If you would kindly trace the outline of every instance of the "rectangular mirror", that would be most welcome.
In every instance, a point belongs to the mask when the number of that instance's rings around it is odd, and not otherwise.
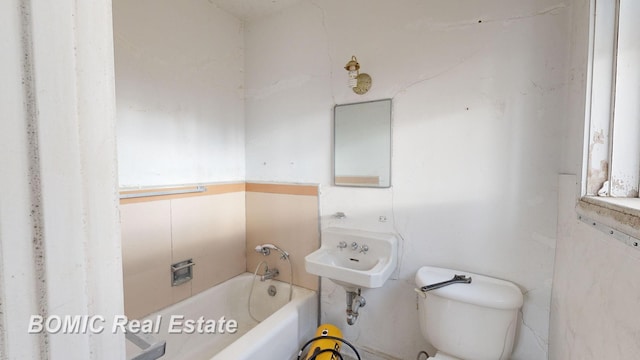
[[[334,184],[340,186],[377,187],[390,187],[391,163],[391,99],[375,101],[341,105],[336,105],[334,111]]]

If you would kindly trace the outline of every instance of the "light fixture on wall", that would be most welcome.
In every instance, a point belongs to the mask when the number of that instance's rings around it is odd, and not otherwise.
[[[359,73],[360,66],[355,56],[352,56],[350,61],[345,65],[345,69],[349,72],[349,87],[351,87],[355,93],[361,95],[366,93],[370,89],[372,81],[371,77],[365,73]]]

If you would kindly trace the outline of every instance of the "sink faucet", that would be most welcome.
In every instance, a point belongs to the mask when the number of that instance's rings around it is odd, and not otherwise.
[[[265,272],[264,274],[260,276],[260,281],[264,281],[266,280],[273,279],[278,276],[279,276],[279,270],[276,268],[270,269],[267,267],[265,268]]]

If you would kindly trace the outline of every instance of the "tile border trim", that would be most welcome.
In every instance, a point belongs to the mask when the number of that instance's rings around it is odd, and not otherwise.
[[[246,191],[249,192],[274,193],[275,194],[297,195],[312,196],[318,196],[319,192],[318,185],[291,184],[273,183],[246,183]]]
[[[169,200],[189,197],[204,196],[238,192],[254,192],[291,195],[314,196],[319,196],[319,185],[295,184],[273,183],[264,183],[240,182],[242,183],[204,184],[164,187],[153,187],[137,189],[121,189],[119,194],[132,194],[156,191],[163,191],[184,190],[194,188],[198,186],[206,186],[206,191],[202,192],[155,196],[149,196],[145,197],[120,199],[120,204],[122,205],[163,200]]]
[[[132,190],[120,190],[120,194],[133,194],[154,191],[164,191],[183,190],[197,187],[198,186],[206,186],[206,191],[202,192],[178,194],[158,196],[151,196],[136,198],[119,199],[121,205],[136,203],[164,200],[169,200],[182,198],[213,195],[245,191],[245,183],[226,183],[224,184],[205,184],[165,187],[156,187]]]

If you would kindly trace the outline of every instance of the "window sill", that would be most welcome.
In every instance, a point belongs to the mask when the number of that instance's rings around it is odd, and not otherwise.
[[[584,196],[580,200],[576,208],[578,214],[608,227],[623,234],[632,237],[631,241],[627,243],[633,246],[637,239],[640,239],[640,198],[615,198],[605,197]]]

